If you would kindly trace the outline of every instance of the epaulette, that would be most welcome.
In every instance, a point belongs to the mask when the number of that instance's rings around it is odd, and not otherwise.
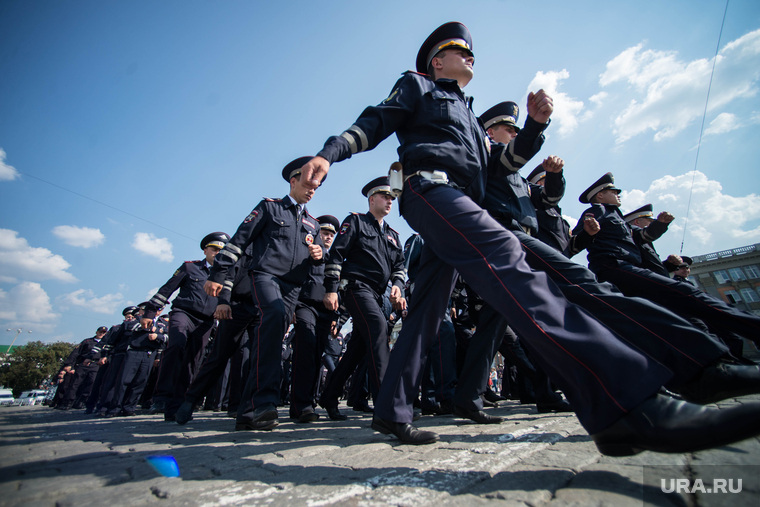
[[[282,198],[269,198],[265,197],[261,199],[267,202],[281,202],[282,200]]]
[[[411,74],[415,74],[426,78],[431,79],[431,76],[427,74],[418,72],[414,70],[408,70],[404,72],[403,71],[402,75]]]
[[[351,215],[362,215],[363,213],[354,212],[350,212]]]

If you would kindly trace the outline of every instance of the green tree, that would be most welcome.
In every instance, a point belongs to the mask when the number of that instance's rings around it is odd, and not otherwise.
[[[0,384],[13,389],[14,396],[18,397],[23,391],[37,388],[44,382],[52,378],[60,369],[64,360],[77,345],[64,342],[48,344],[38,341],[34,341],[22,346],[13,348],[11,355],[6,357],[4,364],[0,368]]]

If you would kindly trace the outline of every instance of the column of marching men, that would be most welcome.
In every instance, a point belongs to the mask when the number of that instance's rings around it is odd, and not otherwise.
[[[663,263],[653,246],[674,218],[647,205],[624,216],[612,173],[605,174],[579,196],[589,206],[572,231],[558,206],[565,193],[565,163],[559,156],[547,156],[526,178],[519,170],[541,150],[554,105],[544,90],[529,94],[526,121],[518,127],[519,107],[514,101],[500,102],[476,118],[464,89],[473,76],[474,55],[469,30],[460,23],[445,23],[426,39],[418,52],[415,71],[405,72],[384,101],[366,109],[342,135],[330,137],[317,155],[297,158],[281,169],[288,194],[259,201],[232,236],[216,231],[201,240],[204,259],[184,263],[148,302],[124,309],[124,321],[110,329],[103,327],[74,350],[59,374],[58,409],[79,408],[106,417],[134,415],[139,404],[169,421],[187,425],[198,408],[226,409],[237,431],[273,431],[287,403],[289,419],[301,424],[315,423],[323,414],[335,421],[348,419],[338,408],[342,397],[356,413],[372,413],[371,428],[410,444],[434,443],[439,437],[412,424],[423,415],[456,417],[480,424],[500,424],[504,419],[488,410],[511,398],[535,406],[538,413],[574,411],[603,454],[626,455],[643,451],[685,452],[718,446],[760,434],[760,403],[718,409],[709,403],[760,392],[760,368],[742,356],[742,340],[760,340],[760,317],[738,310],[698,290],[686,278],[691,259],[671,254]],[[332,164],[373,148],[395,132],[399,141],[399,157],[387,175],[373,178],[361,189],[369,210],[350,214],[341,222],[331,215],[311,216],[306,208]],[[386,219],[395,203],[416,234],[403,243]],[[590,270],[569,259],[587,249]],[[168,318],[160,313],[177,290]],[[353,330],[344,337],[340,330],[350,317]],[[397,341],[391,346],[392,330],[401,326]]]

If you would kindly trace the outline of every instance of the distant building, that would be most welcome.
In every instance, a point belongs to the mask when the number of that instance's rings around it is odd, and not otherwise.
[[[743,310],[760,315],[760,243],[728,250],[702,255],[692,256],[693,262],[689,279],[704,291],[716,297]]]

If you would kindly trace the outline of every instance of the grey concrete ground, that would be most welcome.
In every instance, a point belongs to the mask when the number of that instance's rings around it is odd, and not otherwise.
[[[128,418],[102,419],[84,415],[82,411],[59,411],[40,406],[0,408],[0,505],[46,506],[193,505],[410,505],[466,505],[495,504],[540,506],[547,505],[760,505],[760,440],[752,439],[724,448],[687,455],[642,454],[627,458],[609,458],[600,455],[573,415],[537,415],[534,407],[508,403],[489,412],[509,418],[501,425],[477,425],[449,417],[422,417],[418,426],[439,432],[442,441],[428,446],[402,445],[369,429],[370,418],[341,406],[350,419],[337,423],[323,417],[313,424],[296,424],[286,419],[288,407],[280,410],[281,425],[272,432],[233,432],[234,422],[221,413],[199,412],[186,427],[164,421],[161,415],[140,415]],[[174,479],[158,475],[145,460],[150,455],[174,456],[182,474]],[[664,493],[680,485],[670,478],[681,479],[681,492]],[[722,484],[726,492],[711,492]],[[726,403],[741,403],[756,396]]]

